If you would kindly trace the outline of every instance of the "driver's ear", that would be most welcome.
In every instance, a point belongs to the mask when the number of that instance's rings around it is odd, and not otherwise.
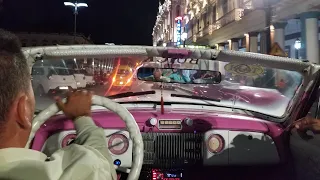
[[[24,94],[25,95],[20,96],[18,100],[17,107],[17,112],[18,117],[17,122],[22,129],[30,129],[31,127],[32,117],[33,115],[31,114],[32,112],[28,97],[28,96]]]

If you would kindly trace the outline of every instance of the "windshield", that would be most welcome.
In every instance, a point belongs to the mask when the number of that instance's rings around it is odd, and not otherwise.
[[[161,75],[168,78],[180,76],[184,76],[191,79],[204,77],[189,69],[195,69],[218,71],[221,73],[221,82],[217,84],[194,84],[172,83],[143,81],[136,78],[137,70],[140,67],[150,66],[151,63],[155,67],[164,66],[159,62],[154,63],[146,62],[147,57],[138,57],[130,58],[116,57],[105,59],[95,59],[77,60],[77,66],[72,67],[84,69],[88,72],[92,72],[94,76],[95,85],[86,87],[87,90],[94,91],[95,95],[106,96],[111,96],[122,93],[129,92],[133,92],[155,91],[156,93],[152,94],[118,98],[113,100],[120,102],[160,102],[162,89],[163,98],[165,102],[189,104],[204,104],[252,111],[275,117],[283,117],[290,107],[293,98],[302,82],[302,76],[297,72],[275,69],[266,68],[259,65],[250,65],[233,63],[217,62],[205,60],[194,61],[196,64],[181,63],[177,69],[188,69],[185,73],[181,73],[176,76],[171,72],[169,77],[168,73],[163,71]],[[48,91],[42,96],[36,94],[37,108],[40,110],[53,103],[53,95]],[[35,89],[39,86],[49,86],[42,89],[55,89],[66,85],[62,83],[49,84],[39,81],[38,84],[33,81],[33,88]],[[50,60],[51,65],[56,64],[55,72],[62,75],[70,73],[67,68],[61,68],[61,64],[53,63],[54,60]],[[144,76],[152,76],[153,72],[145,72]],[[39,68],[32,71],[39,75]],[[59,94],[53,94],[63,96],[64,91]],[[207,99],[199,99],[195,97],[204,97]],[[123,74],[128,76],[119,76],[119,74]],[[93,80],[86,78],[87,82]],[[67,62],[64,67],[68,67]],[[220,101],[212,101],[215,99]],[[179,94],[180,96],[174,95]]]

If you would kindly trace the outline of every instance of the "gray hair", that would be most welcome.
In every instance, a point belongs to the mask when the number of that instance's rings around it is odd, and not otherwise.
[[[26,58],[25,58],[21,49],[21,45],[19,39],[13,34],[0,28],[0,84],[1,82],[0,89],[0,125],[4,123],[6,119],[8,111],[9,111],[13,101],[19,92],[28,92],[29,88],[31,77],[28,66]]]

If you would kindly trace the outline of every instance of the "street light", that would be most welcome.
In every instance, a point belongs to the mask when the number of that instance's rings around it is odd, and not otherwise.
[[[301,43],[300,39],[296,39],[295,44],[294,45],[295,49],[299,50],[301,47]]]
[[[75,44],[76,36],[77,20],[78,8],[83,7],[87,7],[89,6],[85,3],[80,3],[74,2],[76,3],[68,2],[64,2],[65,7],[66,6],[70,6],[74,7],[74,42]]]

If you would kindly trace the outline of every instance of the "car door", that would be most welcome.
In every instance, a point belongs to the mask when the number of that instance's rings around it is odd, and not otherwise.
[[[297,180],[316,180],[320,179],[320,135],[309,134],[314,138],[308,140],[303,138],[296,130],[292,130],[289,137],[290,139],[289,143],[292,157],[291,163],[293,163],[296,177]],[[319,72],[314,79],[315,80],[310,92],[305,96],[305,100],[302,102],[300,107],[297,112],[299,112],[296,119],[299,119],[308,115],[316,115],[315,112],[316,108],[311,107],[317,104],[319,97],[319,85],[320,83]]]

